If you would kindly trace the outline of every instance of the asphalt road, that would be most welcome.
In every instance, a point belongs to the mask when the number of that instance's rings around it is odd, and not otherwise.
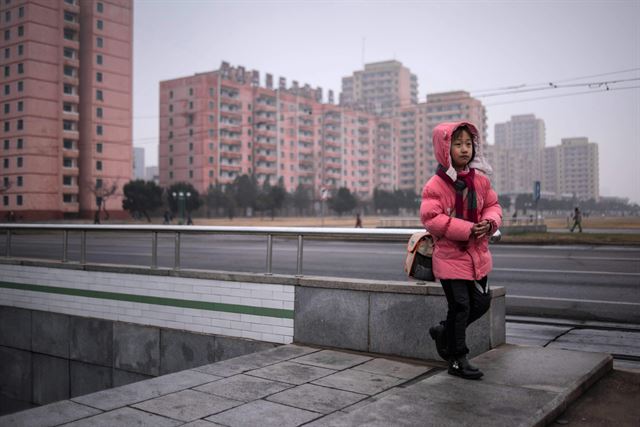
[[[627,302],[640,304],[640,247],[492,245],[494,269],[490,277],[493,285],[504,286],[509,295]],[[388,242],[319,241],[304,240],[303,274],[315,275],[386,280],[407,280],[402,267],[405,254],[405,244]],[[191,268],[262,273],[266,271],[266,239],[262,237],[213,235],[207,236],[183,235],[181,243],[181,268]],[[87,262],[139,265],[151,265],[151,241],[149,235],[130,233],[88,234],[87,243]],[[62,241],[60,234],[41,235],[13,235],[12,240],[12,256],[61,259]],[[297,240],[274,238],[273,261],[273,273],[296,274]],[[160,234],[158,241],[158,262],[160,267],[172,267],[174,262],[174,239],[172,234]],[[80,244],[78,235],[71,234],[69,241],[69,260],[79,261]],[[4,253],[4,241],[0,245],[0,253]]]

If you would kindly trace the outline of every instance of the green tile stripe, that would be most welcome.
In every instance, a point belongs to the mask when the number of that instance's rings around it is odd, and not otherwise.
[[[0,282],[0,288],[12,289],[55,294],[94,298],[101,299],[123,301],[175,307],[196,309],[221,312],[245,314],[278,318],[293,319],[294,315],[293,310],[249,306],[245,305],[231,304],[168,298],[152,296],[119,293],[90,290],[38,285],[7,282]]]

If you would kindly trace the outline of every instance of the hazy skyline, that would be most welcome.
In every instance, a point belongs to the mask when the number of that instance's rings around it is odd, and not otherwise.
[[[600,146],[600,195],[627,197],[640,204],[640,0],[616,1],[346,1],[200,1],[136,0],[134,6],[134,145],[146,148],[146,165],[157,165],[159,81],[216,70],[222,61],[260,71],[262,83],[266,73],[313,86],[334,91],[337,101],[342,78],[362,68],[364,63],[393,59],[400,61],[418,76],[419,102],[424,102],[428,93],[465,89],[481,99],[487,109],[488,142],[493,144],[494,124],[507,121],[512,115],[534,114],[546,122],[546,146],[559,145],[562,138],[585,136]],[[551,82],[560,85],[611,82],[606,86],[560,88],[496,96],[485,96],[499,88],[527,85],[519,89],[533,89]]]

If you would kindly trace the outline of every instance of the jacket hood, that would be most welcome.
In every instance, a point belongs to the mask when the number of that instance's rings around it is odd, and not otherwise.
[[[458,122],[447,122],[438,124],[433,131],[433,145],[435,157],[439,164],[445,168],[447,174],[454,182],[457,178],[457,173],[452,165],[451,155],[450,154],[452,134],[460,127],[466,125],[471,132],[473,142],[475,157],[468,167],[478,169],[489,176],[492,171],[491,167],[486,161],[482,152],[482,148],[479,144],[479,134],[476,126],[469,122],[463,121]]]

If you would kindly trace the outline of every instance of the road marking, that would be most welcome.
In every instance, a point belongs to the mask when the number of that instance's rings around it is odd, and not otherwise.
[[[532,296],[520,295],[506,295],[507,299],[524,299],[544,301],[559,301],[566,302],[585,303],[606,304],[625,305],[632,306],[636,306],[640,307],[640,303],[621,301],[600,300],[584,299],[575,299],[555,297]]]
[[[637,262],[640,260],[637,258],[610,257],[599,257],[577,256],[573,256],[569,255],[565,257],[561,255],[535,255],[535,259],[542,258],[549,258],[559,260],[591,260],[614,261],[632,261]],[[512,254],[494,253],[494,257],[498,258],[531,258],[532,254]]]
[[[565,270],[538,269],[532,269],[510,268],[494,268],[493,271],[518,272],[541,273],[549,273],[572,274],[588,274],[607,275],[630,276],[640,276],[640,273],[615,272],[599,271],[587,271]]]

